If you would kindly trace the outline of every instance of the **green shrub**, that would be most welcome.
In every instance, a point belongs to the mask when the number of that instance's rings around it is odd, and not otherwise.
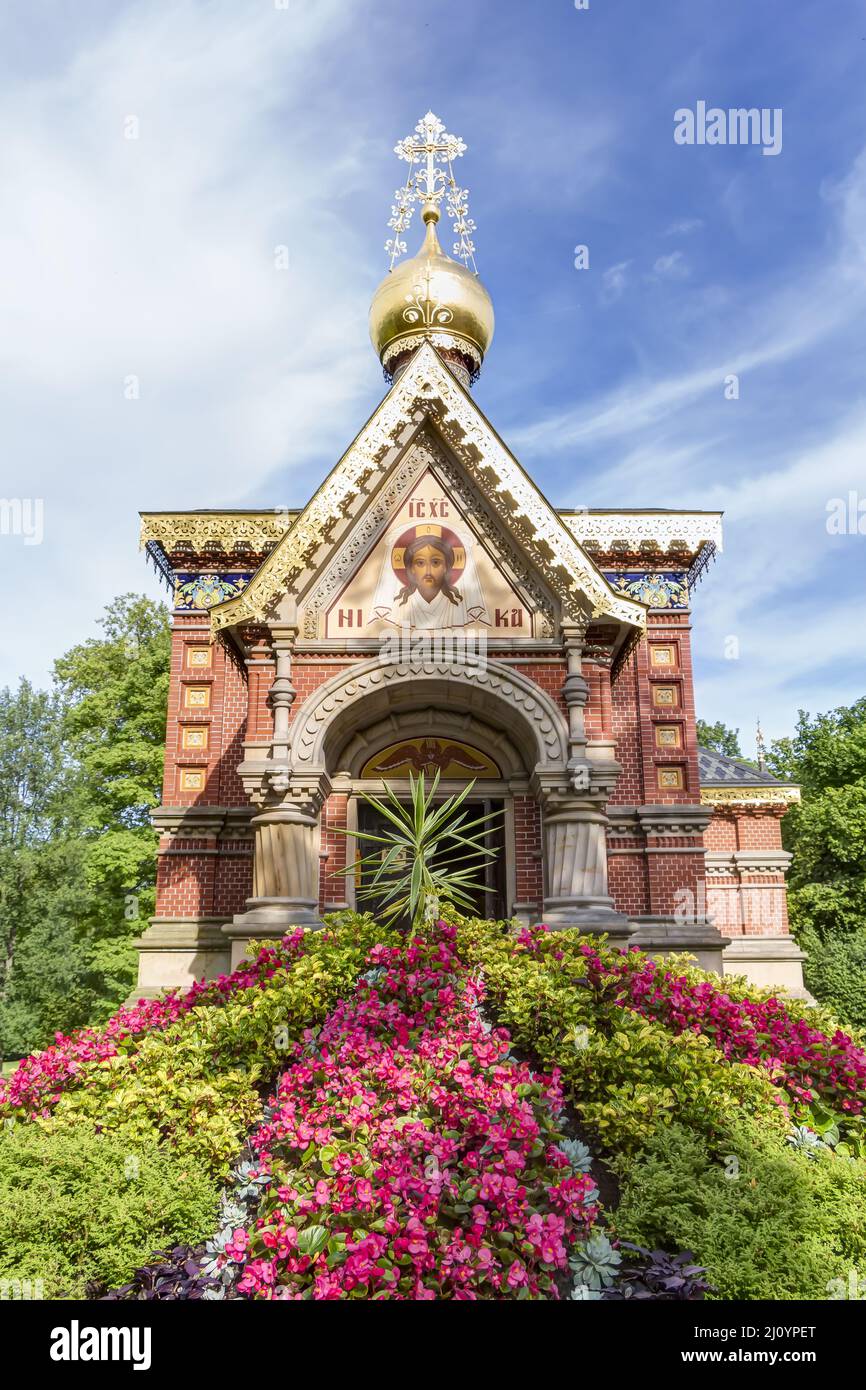
[[[198,1005],[167,1028],[130,1039],[117,1055],[87,1065],[46,1120],[31,1115],[0,1131],[0,1280],[43,1280],[46,1297],[81,1297],[89,1279],[117,1287],[164,1245],[198,1242],[216,1229],[218,1184],[236,1159],[244,1138],[261,1117],[262,1094],[285,1064],[287,1048],[328,1012],[359,975],[371,945],[390,936],[368,918],[342,913],[328,933],[312,933],[304,956],[274,974],[265,986],[236,991],[223,1001]]]
[[[866,1028],[866,928],[829,936],[823,940],[811,929],[803,929],[799,935],[799,943],[807,953],[804,975],[806,986],[820,1003],[830,1009],[846,1025],[861,1029]]]
[[[42,1280],[44,1298],[82,1298],[88,1279],[102,1280],[108,1287],[120,1285],[160,1247],[204,1238],[215,1226],[219,1191],[213,1181],[195,1164],[182,1162],[153,1144],[131,1147],[124,1139],[85,1128],[67,1129],[53,1122],[11,1125],[0,1134],[0,1280]]]
[[[117,1135],[131,1146],[158,1142],[215,1176],[226,1174],[247,1132],[261,1120],[261,1096],[285,1063],[287,1048],[309,1027],[319,1024],[356,978],[372,945],[390,935],[368,918],[342,914],[330,934],[312,934],[307,954],[285,969],[278,970],[263,988],[240,990],[218,1005],[200,1005],[165,1029],[145,1034],[129,1049],[91,1067],[85,1087],[72,1089],[60,1099],[53,1113],[55,1124],[79,1128],[98,1128]]]
[[[593,1130],[597,1149],[608,1153],[635,1152],[658,1130],[678,1119],[710,1138],[721,1134],[741,1110],[760,1118],[782,1143],[787,1127],[777,1103],[778,1091],[764,1073],[753,1067],[728,1061],[707,1037],[685,1032],[677,1036],[661,1024],[604,1000],[583,985],[587,965],[580,953],[581,938],[563,933],[554,939],[563,959],[554,960],[546,954],[515,951],[512,936],[472,922],[460,931],[460,945],[474,964],[481,964],[497,1020],[509,1029],[518,1044],[534,1053],[543,1067],[561,1069],[566,1095],[582,1121]]]
[[[620,1204],[612,1217],[617,1236],[648,1247],[691,1251],[722,1299],[823,1300],[830,1296],[831,1280],[841,1279],[847,1287],[850,1270],[866,1268],[866,1163],[821,1153],[813,1159],[776,1142],[747,1118],[733,1126],[725,1143],[708,1144],[703,1136],[677,1122],[656,1133],[637,1156],[614,1161],[622,1183]]]

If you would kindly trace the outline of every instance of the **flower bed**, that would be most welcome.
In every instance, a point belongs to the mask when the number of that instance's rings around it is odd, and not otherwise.
[[[284,968],[305,954],[305,934],[299,930],[282,938],[279,946],[262,948],[251,961],[244,964],[231,974],[209,982],[197,981],[183,994],[172,991],[154,1000],[140,1000],[133,1006],[121,1008],[103,1026],[80,1029],[68,1036],[58,1033],[54,1045],[24,1058],[12,1074],[0,1082],[0,1113],[50,1112],[60,1098],[71,1086],[84,1084],[96,1066],[126,1051],[143,1035],[165,1029],[192,1009],[213,1005],[248,988],[265,986],[278,969]]]
[[[369,958],[377,969],[336,1007],[318,1034],[309,1033],[280,1081],[268,1118],[252,1139],[263,1194],[255,1223],[237,1228],[213,1248],[208,1274],[221,1272],[242,1296],[271,1299],[395,1298],[399,1299],[558,1298],[570,1285],[568,1254],[585,1239],[598,1215],[597,1190],[585,1170],[585,1151],[567,1141],[556,1119],[562,1101],[558,1077],[543,1078],[510,1056],[507,1033],[489,1029],[476,1009],[483,987],[472,980],[454,952],[454,929],[441,925],[432,940],[415,940],[403,948],[376,947]]]
[[[613,983],[612,1003],[661,1023],[676,1035],[689,1032],[707,1037],[730,1061],[766,1069],[774,1083],[783,1088],[792,1102],[808,1106],[819,1100],[832,1110],[853,1117],[862,1114],[866,1100],[866,1055],[847,1034],[837,1029],[830,1037],[791,1011],[790,1002],[777,998],[736,1000],[709,980],[694,980],[635,950],[623,954],[600,950],[585,940],[577,947],[586,964],[586,981],[592,989]],[[520,933],[517,945],[534,952],[550,929],[541,925]],[[552,945],[552,954],[562,956],[561,946]]]

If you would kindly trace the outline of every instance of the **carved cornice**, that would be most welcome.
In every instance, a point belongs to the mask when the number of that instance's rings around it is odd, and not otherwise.
[[[608,617],[640,631],[646,627],[646,608],[637,602],[619,597],[513,458],[474,403],[429,343],[424,343],[349,450],[253,578],[241,596],[210,609],[213,632],[240,622],[264,619],[276,601],[316,559],[317,553],[333,532],[340,518],[347,515],[365,482],[392,450],[407,444],[406,433],[427,417],[431,418],[474,483],[480,488],[492,509],[559,597],[565,617],[585,615],[589,605],[593,617]]]
[[[722,552],[722,514],[697,512],[612,512],[589,511],[563,514],[562,521],[583,546],[590,550],[605,554],[639,554],[650,560],[671,554],[697,556],[704,547],[711,546],[714,551]]]
[[[752,850],[748,851],[708,851],[706,855],[706,873],[712,877],[727,876],[733,877],[739,874],[774,874],[785,875],[793,857],[790,852],[782,850]]]
[[[637,808],[637,814],[642,830],[647,836],[660,837],[687,837],[702,836],[711,818],[712,812],[700,805],[645,805]]]
[[[151,822],[160,835],[183,839],[219,838],[232,839],[243,839],[251,836],[250,823],[251,810],[246,807],[215,807],[194,805],[186,807],[159,806],[151,811]]]
[[[195,554],[212,554],[216,549],[232,553],[244,547],[254,552],[269,552],[291,527],[299,513],[286,511],[264,512],[165,512],[141,513],[140,542],[141,549],[153,541],[167,553],[186,546]]]

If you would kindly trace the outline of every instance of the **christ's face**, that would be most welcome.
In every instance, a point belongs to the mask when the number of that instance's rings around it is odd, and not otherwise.
[[[432,601],[441,590],[447,574],[445,557],[439,549],[430,545],[424,545],[416,551],[409,567],[409,575],[414,586],[424,599],[428,602]]]

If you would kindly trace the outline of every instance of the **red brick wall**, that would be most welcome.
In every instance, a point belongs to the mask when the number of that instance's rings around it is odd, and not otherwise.
[[[515,795],[513,803],[515,846],[516,892],[518,902],[535,904],[540,912],[543,899],[543,881],[541,859],[541,826],[539,808],[534,798],[527,795]],[[506,909],[510,912],[512,904]]]
[[[724,851],[731,852],[739,848],[737,833],[737,817],[734,811],[722,810],[716,808],[705,832],[704,843],[707,851]]]
[[[253,865],[253,840],[249,839],[221,843],[219,856],[216,861],[213,909],[213,915],[230,917],[245,910],[246,900],[252,895]]]
[[[212,915],[216,857],[213,853],[205,854],[197,852],[215,848],[210,838],[173,840],[165,836],[161,841],[157,870],[157,902],[156,915],[160,917],[198,917]]]
[[[241,760],[247,708],[247,684],[244,672],[231,658],[222,643],[211,643],[209,627],[200,614],[175,614],[173,628],[162,804],[170,806],[239,806],[247,803],[236,769]],[[184,731],[206,741],[195,746],[184,743]],[[194,664],[195,654],[208,658],[205,664]],[[198,779],[200,785],[184,785],[184,773],[187,781]]]
[[[549,695],[567,720],[567,709],[562,692],[567,673],[567,662],[563,659],[532,662],[509,662],[506,657],[503,664],[513,664],[516,671],[532,681]]]
[[[347,854],[354,854],[359,843],[363,854],[364,844],[337,832],[336,827],[347,828],[348,795],[333,793],[323,807],[321,818],[320,867],[320,898],[319,907],[322,912],[332,911],[339,904],[344,904],[346,900],[348,881],[346,877],[333,877],[347,864]]]
[[[611,688],[613,731],[616,758],[622,769],[611,797],[611,805],[644,805],[648,799],[644,794],[644,772],[642,755],[640,698],[639,694],[642,668],[645,676],[645,652],[638,648],[626,659],[613,680]]]
[[[707,882],[708,907],[720,929],[730,936],[776,936],[788,934],[789,928],[785,876],[781,872],[755,873],[746,864],[732,866],[732,873],[710,875]],[[777,851],[782,849],[781,828],[782,808],[769,807],[763,808],[731,807],[715,809],[705,836],[707,850],[728,853],[735,851]]]
[[[609,889],[617,911],[627,914],[647,914],[650,910],[650,895],[648,857],[645,853],[643,835],[631,837],[620,836],[608,837],[608,871]]]

